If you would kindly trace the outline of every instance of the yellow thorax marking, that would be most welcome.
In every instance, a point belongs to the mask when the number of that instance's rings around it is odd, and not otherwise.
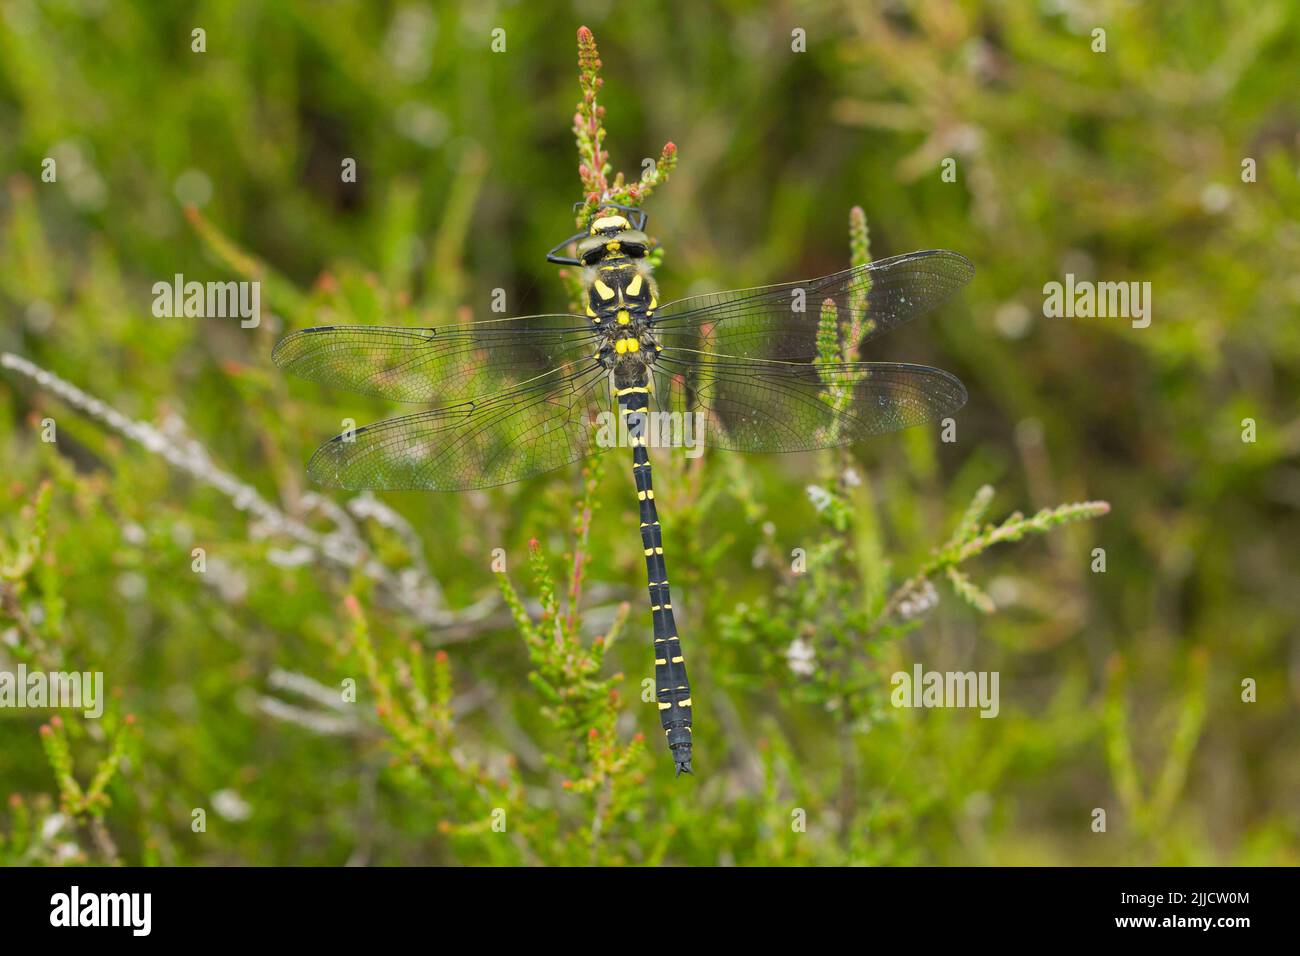
[[[613,289],[600,279],[596,279],[594,283],[596,290],[602,299],[608,300],[615,297],[615,293]]]
[[[630,315],[627,309],[621,309],[617,311],[616,316],[618,324],[622,325],[626,325],[630,323]]]
[[[635,297],[639,295],[643,284],[643,277],[638,273],[627,286],[626,290],[628,295]]]

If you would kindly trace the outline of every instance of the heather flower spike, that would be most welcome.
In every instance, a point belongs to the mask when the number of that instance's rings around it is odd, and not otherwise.
[[[676,147],[672,142],[666,143],[653,166],[644,174],[629,178],[622,172],[614,174],[609,152],[604,145],[607,133],[604,124],[605,109],[598,102],[598,94],[604,82],[599,74],[602,65],[594,36],[584,25],[577,32],[580,89],[582,96],[576,108],[573,129],[579,157],[578,173],[582,184],[584,205],[580,208],[576,221],[578,227],[584,227],[605,202],[638,207],[648,199],[657,186],[667,181],[677,162]]]

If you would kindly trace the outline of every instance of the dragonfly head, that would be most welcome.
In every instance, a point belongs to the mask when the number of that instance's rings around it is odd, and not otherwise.
[[[621,256],[634,259],[644,258],[650,250],[650,242],[643,230],[648,217],[643,210],[616,204],[598,208],[589,221],[588,228],[562,241],[546,256],[549,262],[566,265],[593,265],[607,258]],[[562,247],[577,242],[577,258],[564,257],[558,254]]]
[[[632,259],[643,258],[649,250],[649,241],[644,232],[633,228],[624,217],[615,215],[595,219],[591,225],[589,235],[578,242],[578,259],[585,265],[593,265],[609,257],[622,255]]]

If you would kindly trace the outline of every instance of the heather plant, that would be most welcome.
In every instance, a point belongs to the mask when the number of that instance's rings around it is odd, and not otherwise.
[[[677,3],[639,11],[634,35],[614,15],[579,35],[578,191],[561,153],[572,90],[572,33],[553,7],[338,3],[327,18],[294,0],[268,4],[252,29],[200,4],[210,51],[190,53],[187,27],[128,0],[110,30],[92,5],[10,4],[0,22],[0,667],[103,671],[109,698],[102,719],[54,708],[0,709],[0,861],[49,864],[677,864],[1296,863],[1295,700],[1285,663],[1296,617],[1294,380],[1295,138],[1284,95],[1298,80],[1293,6],[1269,1],[1240,16],[1101,3],[1095,8],[832,3],[778,14]],[[918,428],[852,449],[805,456],[657,455],[655,465],[682,633],[697,699],[697,777],[674,779],[656,740],[641,562],[625,471],[598,460],[515,486],[461,495],[324,493],[305,484],[303,462],[336,423],[384,418],[384,404],[286,381],[268,359],[284,330],[322,324],[432,325],[509,314],[556,311],[573,288],[541,255],[603,201],[649,209],[665,298],[826,273],[844,266],[843,210],[850,209],[850,263],[881,254],[939,245],[964,252],[980,270],[961,301],[872,345],[873,358],[944,359],[972,394],[948,437]],[[1152,325],[1044,316],[1042,285],[1065,276],[1151,280]],[[152,317],[150,287],[175,276],[260,282],[263,322]],[[1002,673],[1001,712],[893,707],[891,676],[914,666]],[[825,361],[862,331],[823,309]],[[1107,52],[1090,50],[1091,17],[1109,31]],[[511,40],[500,54],[485,39],[500,24]]]

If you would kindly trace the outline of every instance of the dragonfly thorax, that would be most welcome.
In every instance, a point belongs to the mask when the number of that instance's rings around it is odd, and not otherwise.
[[[631,229],[621,216],[610,216],[593,222],[591,239],[600,239],[604,243],[600,257],[585,267],[582,274],[587,314],[600,341],[599,358],[603,365],[630,373],[652,364],[659,348],[651,331],[652,320],[658,302],[652,267],[644,257],[643,234]],[[631,255],[625,239],[630,233],[635,237],[632,245],[641,255]]]
[[[596,329],[599,345],[597,358],[604,367],[615,371],[616,379],[623,384],[639,382],[643,377],[643,370],[652,367],[661,348],[656,341],[648,322],[642,317],[630,316],[626,324],[601,324]]]

